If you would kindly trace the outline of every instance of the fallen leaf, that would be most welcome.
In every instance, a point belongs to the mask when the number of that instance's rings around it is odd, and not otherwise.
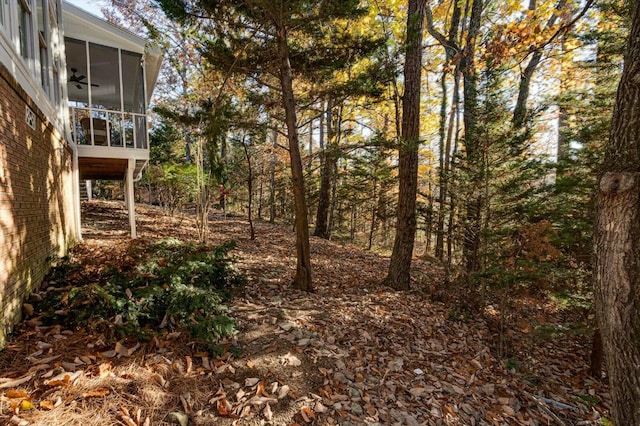
[[[426,390],[425,388],[421,387],[414,387],[416,388],[412,388],[408,391],[415,397],[420,397],[425,394]]]
[[[248,387],[252,387],[259,383],[261,379],[257,378],[246,378],[245,381],[245,386]]]
[[[122,356],[128,357],[129,355],[129,349],[125,346],[120,343],[121,342],[116,342],[115,351],[118,354]]]
[[[155,382],[162,387],[166,387],[165,386],[167,382],[165,378],[159,374],[156,373],[151,376],[151,379]]]
[[[189,356],[185,356],[186,370],[185,374],[189,375],[192,371],[193,364],[192,362],[192,358]]]
[[[28,316],[32,316],[34,313],[34,306],[28,303],[24,303],[23,305],[23,309],[26,315]]]
[[[65,386],[67,385],[69,381],[59,380],[54,380],[50,381],[45,383],[45,384],[50,387]]]
[[[204,369],[210,370],[211,368],[211,366],[209,360],[207,356],[203,356],[205,357],[202,357],[202,365]]]
[[[39,408],[45,410],[49,411],[54,409],[54,404],[52,401],[48,400],[43,400],[45,401],[40,401],[39,406]]]
[[[251,360],[247,360],[246,364],[248,368],[252,369],[256,366],[255,365]]]
[[[106,388],[98,388],[91,391],[82,394],[82,397],[86,398],[95,397],[102,397],[108,395],[110,392],[110,390]]]
[[[20,402],[20,410],[25,411],[31,410],[35,408],[31,401],[30,401],[26,399]]]
[[[264,410],[263,409],[263,414],[265,418],[267,421],[271,421],[273,416],[273,413],[269,404],[267,403]]]
[[[26,324],[30,326],[31,327],[37,327],[43,324],[39,317],[36,317],[26,321]]]
[[[15,415],[13,415],[10,420],[10,424],[12,425],[19,426],[27,426],[28,424],[28,422],[27,421],[22,419]]]
[[[66,362],[63,361],[61,364],[63,368],[67,371],[73,372],[76,371],[78,366],[74,363]]]
[[[138,426],[131,417],[124,415],[122,416],[122,420],[126,425],[127,426]]]
[[[264,382],[265,381],[260,381],[258,384],[256,391],[256,396],[260,396],[261,395],[267,397],[272,397],[265,391]]]
[[[285,365],[290,365],[296,367],[301,365],[301,360],[294,355],[293,356],[290,352],[280,358],[281,363]]]
[[[290,387],[287,385],[281,386],[278,392],[278,399],[282,399],[285,397],[286,397],[290,390]]]
[[[514,416],[515,414],[515,410],[511,407],[507,405],[503,405],[502,408],[504,413],[509,416]]]
[[[240,417],[230,411],[231,406],[230,405],[225,398],[222,398],[217,401],[217,409],[220,416],[233,418],[237,418]]]
[[[320,413],[326,413],[328,410],[329,409],[325,406],[319,401],[315,403],[314,410]]]
[[[0,383],[0,389],[3,389],[16,387],[31,380],[33,376],[34,375],[27,375],[27,376],[17,379],[7,379],[7,380]]]
[[[140,348],[140,343],[135,343],[137,344],[133,347],[128,349],[128,356],[131,356],[136,350]]]
[[[65,372],[61,373],[47,381],[44,382],[44,384],[51,387],[54,386],[58,386],[62,385],[65,386],[69,384],[73,384],[84,372],[80,370],[73,373]]]
[[[248,403],[253,404],[251,405],[261,406],[266,403],[270,402],[275,403],[277,403],[277,399],[258,396],[255,396],[248,401]]]
[[[11,389],[6,392],[5,396],[8,398],[26,398],[28,397],[28,393],[26,391],[22,390],[17,390]]]
[[[239,416],[242,418],[249,416],[251,413],[251,407],[252,406],[248,405],[244,407],[243,408],[240,413]]]
[[[481,363],[476,359],[472,359],[470,362],[472,365],[478,369],[482,369],[483,368]]]
[[[111,374],[112,364],[109,362],[105,363],[103,363],[99,365],[99,377],[102,378],[108,377]]]
[[[31,362],[35,365],[41,364],[45,364],[50,363],[50,362],[55,360],[61,356],[62,355],[56,355],[51,357],[43,358],[38,360],[34,360]]]
[[[315,420],[315,413],[308,407],[303,407],[301,410],[301,414],[305,423],[310,423],[314,418]]]

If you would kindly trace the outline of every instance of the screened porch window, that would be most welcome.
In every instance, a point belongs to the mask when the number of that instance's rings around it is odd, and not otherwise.
[[[146,110],[144,79],[144,71],[141,54],[74,39],[66,38],[68,93],[74,141],[79,144],[86,144],[147,149]]]

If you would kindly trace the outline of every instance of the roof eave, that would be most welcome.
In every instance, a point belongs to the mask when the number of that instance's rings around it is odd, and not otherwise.
[[[69,3],[63,2],[63,14],[68,16],[63,18],[63,27],[69,20],[77,19],[81,20],[90,25],[93,31],[89,34],[77,33],[75,28],[65,26],[65,35],[73,38],[82,37],[82,38],[95,37],[98,41],[100,38],[100,33],[105,33],[111,36],[110,38],[119,40],[122,48],[131,49],[132,45],[136,46],[138,51],[142,52],[147,44],[147,40],[129,31],[119,27]]]

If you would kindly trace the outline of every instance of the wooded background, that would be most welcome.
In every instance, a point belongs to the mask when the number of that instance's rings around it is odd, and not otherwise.
[[[295,288],[313,290],[308,235],[347,242],[392,255],[386,283],[397,290],[411,288],[411,258],[418,255],[444,267],[446,291],[434,296],[456,301],[462,312],[477,313],[490,303],[498,307],[504,327],[514,298],[524,294],[546,297],[583,310],[594,329],[593,375],[600,376],[602,354],[592,304],[594,194],[598,172],[609,136],[616,90],[622,72],[625,43],[631,24],[633,3],[619,0],[488,1],[472,0],[428,2],[423,0],[317,1],[149,1],[115,0],[103,12],[111,21],[146,35],[166,49],[165,65],[156,92],[151,164],[140,187],[141,199],[176,212],[192,208],[202,224],[201,240],[206,241],[207,217],[213,207],[220,214],[243,215],[249,219],[249,232],[254,239],[253,219],[287,224],[295,228],[298,260],[294,282]]]

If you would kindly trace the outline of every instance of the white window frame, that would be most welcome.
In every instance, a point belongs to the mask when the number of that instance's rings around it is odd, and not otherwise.
[[[43,16],[36,16],[37,48],[37,52],[38,72],[40,79],[41,86],[51,100],[52,73],[51,66],[52,59],[51,52],[51,39],[50,16],[50,0],[36,0],[42,9],[39,13],[36,5],[36,13]],[[42,19],[42,24],[43,28],[40,28],[39,19]]]
[[[0,29],[6,33],[10,32],[11,25],[10,27],[11,20],[10,18],[11,14],[11,10],[9,0],[0,0]]]
[[[27,64],[27,68],[33,73],[34,69],[35,55],[35,43],[37,32],[37,21],[34,26],[34,17],[32,0],[17,0],[15,31],[15,42],[16,48],[20,56],[25,62]],[[27,28],[23,28],[25,39],[23,45],[22,35],[20,29],[23,23],[20,18],[22,10],[26,15],[26,20]]]
[[[66,94],[64,45],[62,41],[62,11],[61,0],[0,0],[1,19],[0,24],[0,55],[3,59],[3,63],[13,63],[10,71],[29,95],[56,126],[62,134],[68,135],[68,124]],[[38,8],[41,4],[45,8],[42,13],[45,34],[40,34],[40,27],[38,23]],[[40,68],[40,47],[46,47],[46,65]],[[54,87],[56,80],[54,70],[58,71],[59,88]],[[24,10],[26,16],[21,23],[21,16]]]

